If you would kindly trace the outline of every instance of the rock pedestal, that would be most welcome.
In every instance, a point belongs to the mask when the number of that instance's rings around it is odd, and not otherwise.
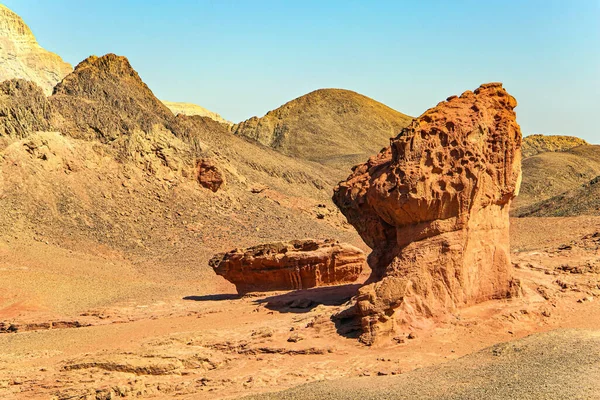
[[[447,100],[428,110],[391,141],[391,145],[363,164],[354,167],[352,175],[335,188],[333,200],[373,251],[369,257],[369,263],[373,271],[367,286],[361,288],[354,307],[339,317],[358,319],[362,330],[361,341],[371,343],[378,334],[391,328],[395,322],[410,323],[421,317],[433,317],[460,307],[492,299],[509,297],[516,290],[512,275],[509,244],[509,208],[511,201],[518,192],[521,174],[521,135],[514,110],[517,101],[505,91],[500,83],[490,83]]]

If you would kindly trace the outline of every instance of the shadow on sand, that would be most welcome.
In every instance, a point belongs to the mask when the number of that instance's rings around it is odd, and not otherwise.
[[[316,288],[304,290],[300,290],[259,299],[255,300],[255,304],[262,304],[268,309],[282,313],[305,313],[310,311],[319,305],[334,306],[339,306],[350,300],[357,292],[362,285],[358,284],[350,284],[348,285]]]
[[[214,295],[192,296],[187,296],[183,298],[183,300],[196,301],[215,301],[234,300],[239,299],[242,297],[240,295],[236,294],[214,294]]]

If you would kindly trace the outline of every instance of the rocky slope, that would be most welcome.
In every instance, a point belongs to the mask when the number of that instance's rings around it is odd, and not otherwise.
[[[588,182],[574,189],[569,190],[545,200],[517,209],[515,215],[519,217],[549,217],[591,215],[600,215],[600,176],[598,176]]]
[[[522,149],[524,158],[527,157],[546,152],[558,152],[568,150],[575,147],[588,144],[585,140],[571,136],[549,135],[534,134],[528,136],[523,139],[523,144]]]
[[[392,141],[391,145],[365,163],[353,168],[353,174],[335,188],[333,199],[372,251],[368,259],[373,272],[369,281],[374,283],[361,288],[354,307],[340,315],[341,319],[359,318],[362,331],[361,341],[369,344],[383,332],[393,331],[395,323],[414,323],[420,318],[437,316],[457,308],[496,298],[509,297],[514,290],[510,260],[508,211],[511,201],[518,192],[521,178],[521,135],[514,110],[517,101],[505,91],[500,83],[490,83],[442,102],[416,119]]]
[[[321,89],[293,100],[259,118],[255,117],[233,126],[232,131],[237,135],[246,137],[288,155],[321,163],[347,168],[356,162],[377,152],[383,147],[389,145],[389,140],[411,122],[411,118],[367,97],[351,91],[338,89]]]
[[[223,118],[218,114],[195,104],[189,103],[178,102],[174,102],[162,100],[163,103],[176,115],[181,114],[189,116],[200,116],[207,117],[221,123],[228,125],[233,125],[233,123]]]
[[[46,95],[50,95],[55,85],[68,74],[72,71],[72,66],[63,61],[59,56],[44,49],[39,45],[30,29],[19,16],[0,3],[0,81],[12,79],[22,79],[34,82],[40,86]]]
[[[523,180],[520,193],[514,204],[512,215],[519,215],[523,209],[536,203],[542,202],[567,191],[574,190],[588,182],[600,174],[600,146],[594,145],[584,145],[558,152],[544,152],[524,159],[522,164],[523,172]]]
[[[239,246],[311,236],[320,239],[333,237],[361,246],[361,242],[344,221],[329,199],[336,172],[322,165],[292,158],[234,135],[225,126],[206,117],[175,115],[154,96],[125,58],[108,55],[87,59],[57,86],[55,94],[47,99],[34,83],[15,80],[2,83],[0,87],[0,228],[3,237],[26,241],[35,239],[64,250],[84,249],[88,252],[117,252],[139,268],[140,296],[145,296],[148,282],[171,282],[167,285],[150,284],[160,296],[185,287],[184,292],[209,293],[219,287],[231,287],[224,280],[213,275],[207,261],[217,252]],[[113,278],[93,268],[74,276],[60,267],[51,274],[41,273],[48,284],[25,287],[14,293],[16,299],[34,299],[35,308],[61,314],[84,310],[89,305],[122,301],[138,292],[119,288],[109,283]],[[75,291],[86,300],[74,301],[66,308],[64,299]],[[12,295],[0,296],[0,310],[14,302]],[[5,277],[6,286],[17,287],[21,279]],[[58,276],[63,283],[59,288],[51,284]]]

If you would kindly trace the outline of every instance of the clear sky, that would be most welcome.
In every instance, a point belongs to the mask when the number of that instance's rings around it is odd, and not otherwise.
[[[294,98],[318,88],[331,87],[350,89],[371,97],[409,115],[417,116],[447,97],[476,87],[483,82],[501,81],[519,103],[517,114],[524,134],[538,133],[575,135],[600,144],[600,130],[596,120],[600,111],[600,0],[506,0],[440,1],[266,0],[196,0],[165,1],[143,0],[2,0],[4,4],[22,16],[32,29],[41,45],[57,53],[74,65],[91,54],[102,55],[109,52],[127,56],[136,70],[160,99],[197,103],[235,122],[256,115],[260,116]]]

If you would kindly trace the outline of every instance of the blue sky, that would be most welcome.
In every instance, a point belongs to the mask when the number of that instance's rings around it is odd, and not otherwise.
[[[538,133],[575,135],[600,144],[600,131],[595,120],[600,110],[600,0],[593,0],[379,1],[330,0],[326,1],[240,1],[224,0],[201,1],[107,0],[3,0],[4,4],[22,16],[33,30],[42,46],[57,53],[74,65],[91,54],[101,55],[110,52],[127,56],[136,70],[159,98],[197,103],[235,122],[256,115],[260,116],[294,98],[318,88],[335,87],[357,91],[410,115],[417,116],[450,95],[473,89],[483,82],[501,81],[519,103],[517,114],[524,134]]]

